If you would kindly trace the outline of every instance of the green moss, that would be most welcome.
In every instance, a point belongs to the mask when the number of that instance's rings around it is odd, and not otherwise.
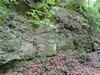
[[[22,56],[23,59],[27,60],[35,58],[35,53],[34,55],[33,51],[27,51],[23,53]]]
[[[65,45],[66,46],[60,46],[62,47],[58,50],[70,50],[68,49],[74,50],[75,49],[74,46],[70,46],[69,44],[69,46]]]
[[[56,47],[52,46],[54,45],[49,45],[47,44],[42,53],[42,56],[45,57],[45,56],[49,57],[55,55],[57,52]]]
[[[69,48],[67,46],[63,46],[59,49],[62,50],[67,50]]]

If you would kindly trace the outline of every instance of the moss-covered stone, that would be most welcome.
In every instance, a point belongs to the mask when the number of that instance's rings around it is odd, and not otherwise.
[[[51,23],[56,25],[48,26],[40,27],[36,28],[33,32],[34,22],[33,18],[32,20],[31,18],[32,22],[31,24],[28,22],[29,20],[30,19],[25,16],[21,15],[18,14],[20,13],[16,11],[12,13],[7,15],[7,16],[3,22],[2,26],[0,26],[0,64],[4,64],[10,61],[17,59],[17,60],[24,59],[29,59],[34,57],[35,55],[40,56],[50,56],[55,55],[58,50],[65,50],[69,49],[76,50],[80,50],[91,51],[93,47],[94,38],[96,34],[95,30],[95,25],[94,21],[92,24],[92,20],[88,19],[85,17],[84,17],[82,13],[78,12],[75,11],[77,10],[73,10],[69,8],[67,9],[66,5],[65,8],[61,7],[50,7],[52,8],[51,11],[52,11],[54,15],[52,18],[47,18],[54,23]],[[24,11],[20,9],[19,11]],[[15,8],[15,9],[19,7],[19,6]],[[24,9],[23,6],[22,9]]]

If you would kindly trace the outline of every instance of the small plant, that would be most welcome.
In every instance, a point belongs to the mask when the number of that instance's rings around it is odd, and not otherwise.
[[[26,14],[32,16],[35,20],[39,20],[40,19],[38,15],[38,11],[34,9],[30,10],[32,11],[25,12],[28,13]]]
[[[26,12],[28,16],[29,15],[35,19],[35,20],[39,20],[47,17],[52,17],[53,15],[54,14],[50,11],[50,7],[45,3],[38,3],[37,2],[36,7],[35,9],[31,9],[31,11]]]

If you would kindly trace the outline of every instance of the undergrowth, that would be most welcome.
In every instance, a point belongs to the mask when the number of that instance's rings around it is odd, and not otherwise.
[[[53,21],[55,21],[53,16],[54,14],[55,13],[51,10],[53,5],[54,7],[56,5],[56,1],[54,0],[46,0],[48,1],[43,1],[36,3],[36,4],[35,8],[30,10],[31,11],[26,12],[26,14],[28,17],[32,17],[29,21],[29,22],[33,28],[34,30],[35,28],[40,27],[51,26],[52,27],[53,26],[55,22]],[[34,21],[34,24],[32,24],[32,21]],[[58,0],[57,2],[59,2]],[[38,27],[36,27],[36,26],[37,26]]]
[[[97,34],[99,34],[94,36],[100,38],[100,2],[96,2],[92,4],[88,2],[91,0],[75,0],[77,1],[71,0],[67,0],[67,2],[66,9],[70,9],[80,13],[81,14],[86,18],[91,26],[91,28],[92,32]],[[92,29],[96,28],[95,29],[95,30]],[[91,32],[90,31],[90,33],[91,33]]]

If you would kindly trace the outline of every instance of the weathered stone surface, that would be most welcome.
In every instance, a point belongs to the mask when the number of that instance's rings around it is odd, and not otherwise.
[[[11,15],[9,14],[4,21],[4,22],[0,28],[0,64],[4,64],[8,62],[16,59],[20,60],[21,59],[30,59],[34,57],[35,55],[42,56],[51,56],[56,54],[57,50],[65,50],[69,49],[76,50],[81,50],[79,49],[87,50],[87,51],[92,49],[93,39],[94,35],[93,34],[93,27],[89,24],[88,20],[83,17],[83,16],[76,12],[67,11],[67,10],[59,8],[61,9],[57,10],[54,9],[57,15],[55,16],[59,19],[56,25],[50,30],[48,30],[48,27],[44,28],[38,28],[35,30],[34,31],[28,22],[27,23],[28,19],[27,18],[23,16],[16,13],[11,14]]]
[[[58,39],[60,40],[58,44],[58,48],[61,49],[59,48],[64,49],[71,49],[78,50],[82,49],[87,51],[91,51],[92,50],[92,46],[94,41],[95,27],[90,25],[88,20],[84,18],[84,16],[76,12],[72,12],[68,10],[64,9],[61,8],[58,12],[59,13],[55,16],[59,16],[58,17],[60,20],[61,21],[59,25],[58,23],[59,27],[58,25],[59,28],[57,28],[57,32],[59,32]]]
[[[17,59],[21,59],[20,58],[18,55],[18,50],[20,46],[20,43],[17,37],[17,35],[16,31],[10,30],[12,29],[7,29],[6,27],[4,28],[5,27],[0,27],[0,64],[2,64],[3,62],[3,64],[9,61]]]

